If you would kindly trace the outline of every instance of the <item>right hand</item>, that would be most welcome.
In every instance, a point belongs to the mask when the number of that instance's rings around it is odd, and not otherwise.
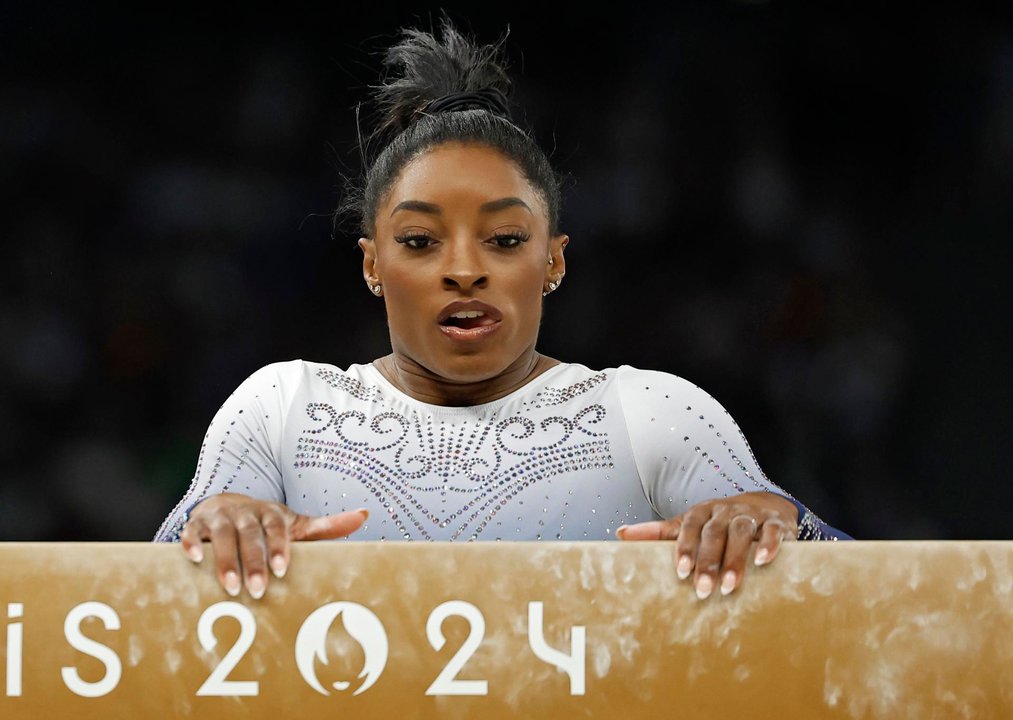
[[[268,578],[268,563],[275,577],[283,577],[287,570],[290,558],[290,542],[294,540],[318,540],[345,537],[359,528],[369,516],[365,509],[344,512],[333,515],[313,517],[298,514],[283,504],[255,499],[237,493],[221,493],[200,502],[193,510],[180,536],[182,549],[193,562],[200,563],[204,557],[203,541],[210,541],[214,555],[216,571],[220,584],[232,596],[238,596],[241,587],[240,577],[253,598],[260,599],[266,590]]]

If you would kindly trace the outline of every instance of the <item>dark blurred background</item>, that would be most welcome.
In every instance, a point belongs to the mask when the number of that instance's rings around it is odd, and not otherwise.
[[[549,299],[540,345],[545,353],[598,368],[626,364],[680,374],[714,394],[738,420],[767,474],[838,526],[861,538],[1010,538],[1013,530],[1008,247],[1013,236],[1013,27],[1008,14],[950,5],[899,18],[760,3],[688,5],[665,11],[564,11],[446,7],[455,22],[489,42],[511,27],[506,47],[516,76],[516,100],[567,181],[563,227],[571,236],[566,284]],[[438,13],[378,4],[256,11],[99,10],[42,2],[0,9],[0,239],[0,540],[148,540],[189,483],[206,426],[222,401],[249,373],[267,363],[296,357],[348,366],[389,351],[381,304],[365,290],[353,228],[332,235],[330,212],[340,198],[342,176],[358,174],[354,107],[378,76],[377,52],[405,25],[432,25]]]

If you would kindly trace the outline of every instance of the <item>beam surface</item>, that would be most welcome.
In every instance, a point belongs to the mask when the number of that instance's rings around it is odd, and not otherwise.
[[[195,567],[176,546],[139,543],[0,543],[0,718],[272,717],[456,718],[793,717],[858,718],[1013,718],[1013,542],[968,541],[792,543],[770,567],[750,569],[740,590],[698,601],[690,584],[675,579],[671,543],[364,543],[342,541],[297,544],[287,577],[272,580],[263,599],[230,598],[217,584],[209,558]]]

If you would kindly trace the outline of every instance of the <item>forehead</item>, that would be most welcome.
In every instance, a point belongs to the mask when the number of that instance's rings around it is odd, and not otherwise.
[[[469,143],[449,142],[434,147],[408,163],[403,169],[380,207],[378,220],[382,221],[389,215],[390,209],[405,200],[418,200],[445,206],[449,204],[464,206],[471,204],[477,205],[508,197],[519,197],[531,207],[540,210],[543,217],[547,215],[542,199],[522,173],[516,163],[499,151],[486,145]]]

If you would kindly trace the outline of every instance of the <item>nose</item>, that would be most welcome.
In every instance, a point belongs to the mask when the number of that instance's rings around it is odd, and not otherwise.
[[[447,251],[445,255],[445,262],[442,269],[442,283],[444,290],[471,291],[475,289],[487,287],[489,281],[488,274],[483,264],[480,249],[475,241],[462,239],[461,241],[447,243]]]

